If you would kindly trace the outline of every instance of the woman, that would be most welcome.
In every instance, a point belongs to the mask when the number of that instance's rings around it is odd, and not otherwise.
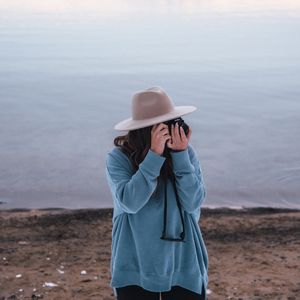
[[[205,196],[205,188],[201,168],[194,149],[189,143],[192,131],[180,117],[197,109],[193,106],[175,106],[166,93],[159,87],[154,87],[134,93],[132,101],[132,117],[120,122],[114,126],[116,130],[129,130],[126,135],[116,137],[114,141],[115,147],[107,154],[106,165],[106,175],[113,199],[114,204],[112,237],[111,270],[111,283],[118,300],[148,300],[159,300],[161,295],[161,300],[195,300],[206,299],[206,291],[208,280],[208,256],[198,223],[200,216],[200,208]]]

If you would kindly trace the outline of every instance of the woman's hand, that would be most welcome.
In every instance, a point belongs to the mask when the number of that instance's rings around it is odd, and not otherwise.
[[[172,124],[171,129],[171,141],[170,139],[167,143],[167,146],[171,149],[177,151],[185,150],[188,146],[189,141],[192,133],[191,127],[189,127],[188,135],[186,137],[184,130],[180,125],[180,128],[177,121],[174,128],[174,124]]]
[[[151,145],[150,149],[156,153],[160,155],[162,155],[164,150],[166,141],[170,139],[171,139],[171,137],[169,133],[168,125],[164,124],[165,123],[161,123],[153,126],[151,132]]]

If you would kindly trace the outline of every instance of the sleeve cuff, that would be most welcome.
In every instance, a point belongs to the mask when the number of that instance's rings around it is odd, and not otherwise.
[[[155,176],[159,176],[160,172],[160,170],[166,158],[162,156],[161,156],[150,149],[149,149],[147,154],[144,159],[142,163],[143,168],[147,169],[151,174]]]
[[[193,165],[191,164],[188,151],[188,148],[185,148],[187,149],[177,152],[171,152],[173,167],[174,171],[187,171],[194,172],[195,170]]]

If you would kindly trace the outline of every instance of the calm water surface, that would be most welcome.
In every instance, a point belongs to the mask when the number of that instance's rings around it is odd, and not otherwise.
[[[162,86],[177,105],[195,105],[199,109],[184,119],[193,129],[191,142],[197,150],[207,188],[206,206],[268,206],[300,208],[300,27],[300,1],[205,1],[103,1],[31,0],[25,1],[0,1],[0,200],[2,209],[19,207],[34,208],[57,207],[75,208],[112,206],[111,194],[106,183],[104,165],[106,153],[112,148],[112,140],[119,132],[112,130],[115,123],[130,116],[131,97],[134,91],[152,86]]]

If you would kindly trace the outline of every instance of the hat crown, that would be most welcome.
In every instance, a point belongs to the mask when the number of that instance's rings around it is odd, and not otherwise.
[[[141,91],[134,94],[132,100],[132,120],[141,120],[153,118],[162,115],[167,114],[174,111],[174,103],[164,91],[164,90],[159,87],[153,87],[146,90]]]

